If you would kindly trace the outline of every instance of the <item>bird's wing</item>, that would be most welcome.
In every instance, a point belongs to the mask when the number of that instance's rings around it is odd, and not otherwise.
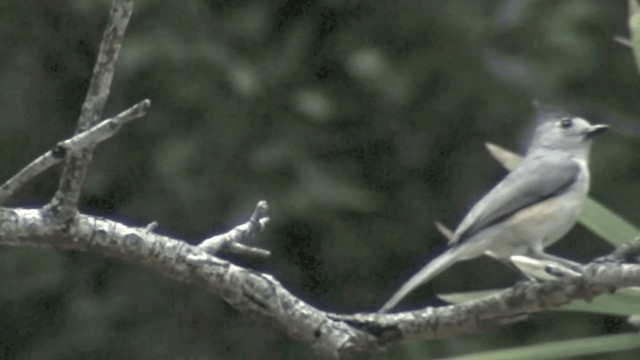
[[[576,181],[580,171],[580,166],[567,155],[538,157],[526,159],[473,207],[460,224],[451,240],[450,245],[460,244],[482,230],[498,223],[512,215],[519,210],[549,198],[566,190]]]

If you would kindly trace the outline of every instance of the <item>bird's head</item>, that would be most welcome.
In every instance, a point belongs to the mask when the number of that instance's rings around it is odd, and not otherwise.
[[[528,151],[534,151],[538,149],[558,150],[568,152],[574,155],[588,155],[590,146],[594,137],[606,131],[610,127],[607,125],[597,124],[593,125],[583,118],[575,116],[558,109],[544,105],[536,104],[537,121],[537,125],[532,143]]]

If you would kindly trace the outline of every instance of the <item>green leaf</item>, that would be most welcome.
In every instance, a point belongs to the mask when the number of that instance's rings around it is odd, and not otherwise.
[[[505,168],[510,171],[514,169],[522,158],[519,154],[508,150],[498,145],[488,142],[485,145],[490,154]]]
[[[590,230],[610,243],[617,246],[628,242],[640,234],[640,230],[612,211],[607,208],[603,205],[595,200],[587,198],[583,211],[579,216],[578,221]],[[491,155],[508,170],[513,170],[517,164],[521,160],[521,156],[497,145],[490,143],[486,143],[486,147]]]
[[[630,42],[633,49],[633,53],[635,58],[638,69],[640,69],[640,7],[636,0],[629,0],[628,4],[629,10],[628,27],[629,25],[630,37],[631,37]]]
[[[590,302],[582,300],[577,300],[569,304],[552,310],[557,311],[572,311],[624,316],[640,314],[640,287],[631,287],[619,290],[614,294],[609,294],[601,295],[595,298]],[[450,303],[456,304],[478,299],[497,294],[503,290],[487,290],[458,293],[443,294],[437,295],[443,300]]]
[[[559,341],[537,345],[525,346],[495,351],[472,354],[464,356],[455,356],[456,360],[523,360],[530,359],[534,360],[547,359],[555,359],[571,357],[580,357],[588,355],[600,354],[635,349],[640,347],[640,334],[635,333],[627,334],[589,337],[572,340]]]
[[[617,246],[628,242],[640,234],[639,230],[621,217],[610,210],[600,203],[593,199],[587,198],[583,211],[579,217],[579,222],[598,235],[612,244]]]

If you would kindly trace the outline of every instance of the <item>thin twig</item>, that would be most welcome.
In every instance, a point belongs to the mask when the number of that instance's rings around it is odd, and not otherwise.
[[[260,248],[247,246],[240,243],[252,237],[258,232],[264,229],[269,220],[268,215],[268,203],[263,200],[258,202],[249,220],[245,223],[237,226],[233,229],[224,234],[214,236],[203,241],[198,247],[213,255],[217,253],[219,250],[223,250],[240,254],[252,256],[266,257],[270,255],[270,251]]]
[[[152,233],[156,230],[159,225],[158,222],[154,221],[153,221],[147,225],[144,229],[145,233]]]
[[[617,247],[613,252],[606,256],[601,257],[596,259],[595,262],[602,263],[612,262],[619,263],[640,263],[640,235],[632,241],[628,243],[623,244]]]
[[[88,147],[92,147],[116,134],[123,125],[135,119],[142,117],[146,113],[150,106],[150,100],[144,100],[112,118],[103,121],[86,131],[78,134],[69,139],[60,142],[50,150],[33,161],[7,181],[0,188],[0,205],[6,201],[29,181],[41,173],[64,159],[67,154],[76,153]]]
[[[93,73],[85,100],[82,106],[78,122],[76,133],[80,133],[92,127],[100,121],[109,93],[114,73],[115,66],[127,26],[133,10],[133,0],[113,0],[110,15],[104,31]],[[50,213],[61,223],[75,216],[80,194],[93,153],[93,147],[87,147],[77,154],[71,154],[67,159],[57,192],[45,210]]]

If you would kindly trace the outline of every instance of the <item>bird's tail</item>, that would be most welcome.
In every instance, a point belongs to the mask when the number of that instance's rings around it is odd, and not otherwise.
[[[385,313],[394,307],[407,295],[417,287],[427,282],[445,270],[456,262],[460,260],[461,247],[457,246],[450,249],[430,262],[408,280],[382,307],[378,312],[381,313]]]

